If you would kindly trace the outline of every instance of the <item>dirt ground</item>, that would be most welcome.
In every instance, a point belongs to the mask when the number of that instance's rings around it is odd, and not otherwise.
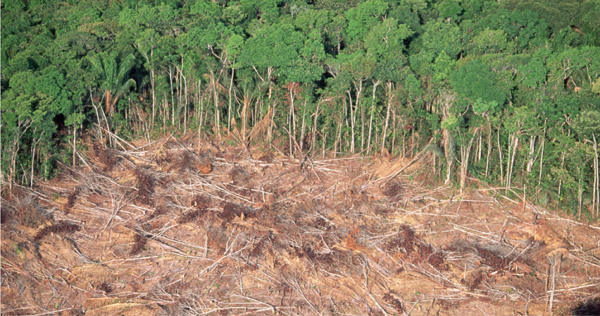
[[[504,191],[473,180],[465,191],[435,183],[429,167],[433,156],[425,156],[405,170],[410,159],[378,157],[327,157],[291,159],[276,150],[220,146],[191,137],[181,140],[168,136],[154,142],[121,143],[122,150],[110,149],[95,143],[85,155],[82,168],[65,167],[56,179],[30,188],[2,186],[1,295],[1,315],[463,315],[600,315],[600,227],[596,224],[582,223],[519,198],[505,196]]]

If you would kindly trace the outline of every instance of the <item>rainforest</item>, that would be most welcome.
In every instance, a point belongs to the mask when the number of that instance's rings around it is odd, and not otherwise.
[[[77,164],[78,138],[111,132],[126,140],[142,137],[152,138],[165,133],[196,133],[201,137],[219,137],[237,128],[240,141],[276,142],[281,151],[292,156],[325,151],[343,154],[387,152],[392,155],[413,156],[426,145],[439,156],[438,173],[442,180],[464,186],[467,174],[490,183],[529,190],[544,202],[555,201],[570,212],[597,217],[599,208],[598,151],[600,88],[600,2],[591,0],[583,1],[482,0],[320,1],[33,1],[14,0],[2,3],[2,180],[26,185],[54,176],[59,163]]]

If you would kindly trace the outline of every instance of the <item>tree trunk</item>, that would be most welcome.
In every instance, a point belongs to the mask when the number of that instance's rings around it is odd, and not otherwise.
[[[305,103],[303,107],[302,116],[301,134],[300,139],[300,146],[301,156],[304,156],[303,151],[304,153],[304,147],[305,123],[306,107],[307,99],[305,99]]]
[[[593,191],[595,203],[593,203],[592,212],[594,212],[594,206],[596,209],[596,218],[599,214],[600,202],[600,181],[599,166],[598,143],[594,132],[592,134],[594,145],[594,151],[595,155],[594,160],[594,187]]]
[[[532,170],[533,165],[535,161],[535,154],[534,156],[535,150],[535,142],[537,137],[538,136],[534,135],[530,137],[530,145],[528,158],[527,169],[527,174],[530,174]]]
[[[201,134],[201,130],[203,126],[204,116],[204,110],[202,94],[201,89],[201,79],[198,79],[198,83],[197,87],[198,91],[197,99],[198,97],[197,103],[198,101],[197,106],[199,106],[199,110],[198,108],[199,113],[197,113],[198,119],[198,137],[200,140]]]
[[[344,124],[344,120],[341,116],[338,125],[337,137],[334,133],[335,140],[333,143],[333,158],[336,158],[337,156],[338,149],[338,145],[339,143],[339,148],[342,148],[342,127]]]
[[[31,173],[30,182],[30,186],[31,188],[33,184],[34,172],[34,166],[35,156],[36,146],[39,141],[40,140],[36,141],[34,137],[33,145],[31,163]],[[34,136],[36,133],[36,129],[34,129]],[[39,139],[40,139],[44,132],[42,132]]]
[[[180,76],[180,81],[179,79],[180,86],[180,104],[183,103],[184,109],[184,135],[186,135],[187,131],[187,115],[188,101],[187,84],[187,80],[184,74],[183,75],[184,60],[182,55],[181,58],[181,68],[178,68],[178,69]],[[183,82],[183,89],[181,89],[181,85]],[[182,98],[181,94],[184,94]]]
[[[245,94],[243,97],[243,101],[242,114],[241,112],[242,118],[242,138],[245,142],[246,138],[247,118],[247,110],[249,106],[249,104],[251,100]]]
[[[514,135],[512,137],[512,144],[514,148],[512,148],[512,159],[510,156],[510,150],[509,152],[509,159],[507,169],[507,170],[506,193],[510,189],[514,164],[519,138]],[[510,145],[509,148],[510,149]]]
[[[75,167],[76,163],[76,124],[73,124],[74,129],[73,130],[73,167]]]
[[[503,166],[502,162],[503,158],[502,153],[502,148],[500,142],[500,127],[498,128],[497,137],[497,142],[499,153],[499,163],[501,174],[501,183],[504,182]]]
[[[367,145],[367,156],[370,152],[371,142],[372,128],[373,116],[376,99],[376,93],[377,87],[381,82],[382,81],[377,81],[372,84],[374,84],[373,88],[372,101],[370,109],[370,110],[369,131]]]
[[[442,133],[442,136],[444,144],[446,161],[447,161],[447,174],[445,182],[445,184],[450,184],[451,172],[454,160],[454,153],[453,155],[454,147],[454,141],[452,136],[448,130],[444,129]]]
[[[578,220],[581,220],[582,205],[583,187],[583,173],[580,171],[578,187]],[[581,169],[581,168],[582,167],[578,168]]]
[[[387,135],[387,131],[389,122],[390,115],[390,111],[392,100],[394,96],[391,91],[392,91],[392,82],[388,80],[388,102],[386,112],[386,116],[384,130],[382,136],[382,141],[381,150],[382,154],[385,148],[385,144]]]
[[[544,128],[542,136],[541,148],[540,165],[540,170],[538,180],[538,187],[541,183],[542,176],[543,170],[543,164],[544,156],[545,142],[546,126],[547,118],[544,123]]]
[[[323,100],[320,100],[317,105],[317,110],[316,108],[315,116],[313,124],[312,141],[311,148],[315,148],[317,132],[317,124],[319,115],[320,105],[322,101]],[[326,136],[323,137],[326,139]],[[325,146],[325,143],[322,145]]]
[[[232,102],[232,92],[234,76],[235,69],[233,67],[232,70],[230,83],[230,86],[228,92],[228,98],[229,96],[228,105],[228,133],[232,132],[231,131],[231,125],[230,127],[231,122]],[[245,137],[245,114],[244,114],[243,115],[243,124],[242,129],[243,131],[242,136]],[[247,104],[246,105],[246,100],[244,100],[244,108],[243,113],[246,113],[245,112]]]
[[[220,141],[221,139],[220,128],[219,105],[217,87],[216,81],[214,73],[211,68],[210,72],[211,78],[212,91],[213,93],[213,98],[215,110],[215,128]]]
[[[292,134],[293,122],[294,103],[293,92],[292,88],[289,89],[290,99],[290,103],[288,117],[288,133],[289,147],[289,151],[290,157],[294,158],[293,157],[293,151]]]
[[[359,79],[359,83],[357,87],[355,82],[355,84],[356,90],[357,88],[356,105],[356,110],[357,112],[360,107],[361,117],[361,153],[364,149],[364,140],[365,132],[364,133],[365,126],[365,112],[364,105],[360,100],[362,92],[363,86],[362,87],[363,81]],[[356,114],[354,117],[356,118]]]
[[[472,146],[474,140],[477,136],[478,130],[476,130],[471,138],[467,147],[465,149],[465,145],[461,145],[461,167],[460,182],[461,194],[464,187],[465,187],[467,174],[469,158]]]
[[[351,131],[351,141],[350,150],[352,154],[355,152],[355,113],[353,109],[352,99],[351,94],[349,89],[348,91],[346,91],[349,97],[349,101],[350,119],[351,127],[350,125]]]
[[[90,99],[93,106],[95,110],[96,115],[97,117],[98,127],[101,128],[101,123],[99,114],[98,109],[94,102],[92,94],[92,91],[90,87]],[[100,137],[102,141],[103,139],[103,134],[101,129],[100,131]]]
[[[172,112],[171,116],[172,126],[174,126],[175,110],[174,95],[173,80],[172,76],[173,77],[171,66],[169,66],[169,80],[170,84],[171,104]],[[168,113],[168,111],[166,111],[164,112]],[[163,120],[164,121],[165,117]],[[166,110],[166,106],[165,109]]]
[[[491,137],[492,130],[491,129],[491,124],[489,121],[489,117],[488,119],[488,150],[486,160],[486,168],[485,177],[487,178],[489,174],[489,160],[491,153],[492,148]]]

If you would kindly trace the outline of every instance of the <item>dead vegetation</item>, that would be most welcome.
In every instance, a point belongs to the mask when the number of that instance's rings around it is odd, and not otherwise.
[[[600,290],[600,229],[592,224],[582,224],[532,205],[502,195],[493,188],[481,187],[459,195],[449,187],[428,188],[423,184],[433,176],[418,168],[425,163],[399,159],[414,164],[399,175],[397,171],[405,167],[402,163],[367,164],[358,157],[293,160],[268,151],[249,154],[244,148],[222,148],[189,140],[178,141],[170,137],[151,143],[135,142],[136,149],[119,151],[94,144],[83,167],[65,170],[57,179],[32,189],[19,187],[2,191],[2,313],[8,315],[54,314],[63,315],[332,315],[430,315],[515,314],[596,315],[600,309],[597,294]]]

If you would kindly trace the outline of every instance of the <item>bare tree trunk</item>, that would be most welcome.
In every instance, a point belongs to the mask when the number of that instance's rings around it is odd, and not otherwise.
[[[465,188],[468,166],[469,158],[472,146],[474,140],[477,136],[478,130],[476,130],[471,138],[467,147],[465,149],[465,145],[461,145],[461,165],[460,184],[461,192]]]
[[[540,169],[538,181],[538,187],[541,183],[541,181],[543,170],[543,164],[544,156],[545,142],[546,126],[547,118],[544,123],[544,130],[542,136],[541,148],[540,165]]]
[[[388,80],[388,102],[387,106],[385,123],[384,130],[382,136],[382,140],[381,151],[383,154],[384,148],[385,150],[385,145],[387,134],[388,125],[390,116],[390,111],[392,100],[394,96],[391,91],[392,89],[392,82]]]
[[[187,115],[188,101],[187,84],[187,80],[184,74],[183,73],[183,65],[184,67],[183,60],[184,62],[183,55],[181,59],[182,65],[181,63],[181,68],[178,68],[178,69],[180,76],[180,81],[179,79],[180,85],[180,105],[182,102],[184,106],[184,136],[187,132]],[[183,89],[181,89],[181,83],[183,83]],[[182,98],[181,94],[184,94]],[[182,101],[183,98],[183,102]]]
[[[393,119],[393,123],[392,125],[394,130],[393,131],[393,135],[392,139],[391,150],[390,154],[393,156],[395,145],[396,135],[397,131],[396,114],[394,110],[392,110]]]
[[[326,158],[325,157],[326,142],[327,138],[327,133],[324,133],[323,136],[322,153],[322,159]]]
[[[528,158],[527,169],[526,169],[528,174],[530,174],[532,170],[533,165],[535,160],[535,154],[534,156],[535,150],[535,142],[537,137],[538,136],[534,135],[530,137],[530,145]]]
[[[357,89],[356,104],[356,111],[360,108],[361,114],[361,153],[364,149],[365,123],[365,114],[364,103],[360,102],[360,98],[362,93],[363,85],[363,81],[359,79],[359,83],[357,87],[355,82],[355,88]],[[355,117],[356,119],[356,114]]]
[[[73,167],[75,167],[76,163],[76,124],[73,124],[73,158]]]
[[[483,144],[482,137],[482,133],[480,133],[479,136],[478,141],[477,158],[477,162],[480,162],[481,158]]]
[[[171,117],[172,124],[174,127],[175,110],[174,95],[173,80],[172,76],[173,77],[171,66],[169,66],[169,76],[171,99],[172,114]],[[165,119],[166,118],[163,118],[163,122]],[[168,111],[164,111],[167,113],[168,113]]]
[[[320,100],[317,105],[317,110],[316,108],[315,116],[313,124],[312,141],[311,148],[315,148],[316,141],[317,125],[318,117],[319,115],[320,105],[322,101],[323,100]],[[325,138],[327,137],[325,136],[324,136]]]
[[[220,114],[217,88],[216,81],[214,73],[211,68],[210,72],[213,94],[214,105],[215,109],[215,129],[216,129],[219,140],[221,140],[220,127],[220,119],[219,114]]]
[[[351,119],[350,118],[351,124],[351,144],[350,149],[351,153],[355,153],[355,116],[352,107],[353,107],[352,103],[352,99],[351,94],[349,89],[348,91],[346,91],[349,97],[349,107]]]
[[[598,150],[598,143],[594,132],[592,134],[594,145],[594,151],[595,155],[594,160],[594,185],[593,192],[595,199],[593,196],[593,201],[592,213],[595,206],[596,212],[596,217],[598,217],[600,205],[600,183],[599,164],[598,157],[599,159]]]
[[[293,122],[294,103],[293,92],[291,88],[289,89],[290,97],[290,103],[288,117],[288,133],[289,147],[289,151],[290,157],[293,157],[293,151],[292,134]]]
[[[373,82],[374,87],[373,85],[372,103],[370,109],[369,131],[369,132],[367,144],[367,155],[370,153],[371,143],[372,128],[373,116],[374,108],[376,100],[376,94],[377,86],[382,82],[380,81],[375,81],[377,82]]]
[[[276,108],[276,102],[273,102],[271,114],[270,126],[269,131],[268,137],[269,144],[271,143],[272,139],[274,125],[274,119]]]
[[[232,70],[230,82],[230,86],[228,92],[229,97],[228,108],[228,133],[232,132],[231,131],[231,121],[232,101],[232,92],[234,76],[235,69],[233,67]],[[244,110],[243,127],[242,125],[243,133],[243,137],[245,137],[245,118],[246,102],[244,102]]]
[[[98,109],[94,102],[92,94],[92,91],[90,87],[90,99],[93,106],[95,110],[96,115],[99,128],[100,126],[101,128],[100,115],[99,117]],[[100,137],[102,141],[103,139],[103,134],[101,130],[100,131]]]
[[[452,136],[448,130],[444,129],[442,133],[443,142],[444,142],[445,153],[447,164],[447,173],[446,177],[445,184],[450,184],[451,172],[454,160],[454,153],[453,155],[454,147],[454,141]]]
[[[579,173],[578,193],[578,220],[581,220],[582,205],[583,187],[583,175],[581,171]],[[577,168],[580,169],[581,169],[581,167]]]
[[[300,147],[301,153],[300,153],[303,157],[304,145],[304,141],[305,127],[305,123],[306,107],[307,99],[305,99],[305,103],[303,107],[302,118],[301,132],[300,143]]]
[[[337,157],[338,147],[338,142],[339,144],[341,149],[341,135],[343,122],[343,118],[338,125],[339,126],[338,131],[338,135],[334,145],[334,154],[333,158],[335,158]]]
[[[485,177],[487,178],[489,174],[489,160],[491,153],[492,148],[491,137],[492,130],[491,129],[491,124],[489,121],[489,117],[488,119],[488,150],[486,160],[486,168]]]
[[[509,160],[507,168],[507,170],[506,193],[509,189],[511,185],[514,162],[516,154],[519,138],[514,135],[512,136],[513,142],[512,140],[514,148],[512,150],[512,158],[510,158],[510,151],[509,154]],[[510,145],[509,148],[510,150]]]
[[[499,154],[499,163],[501,174],[501,183],[504,182],[503,166],[502,161],[503,160],[502,149],[500,142],[500,127],[498,128],[497,137],[497,142]]]
[[[35,153],[37,143],[34,138],[32,153],[31,166],[30,188],[33,184],[34,171],[34,167]],[[36,133],[36,129],[34,129],[34,136]],[[40,138],[41,140],[41,136],[40,134]],[[43,135],[43,132],[42,133]]]
[[[204,110],[202,94],[201,89],[201,79],[198,79],[198,86],[197,84],[198,93],[197,97],[198,97],[197,103],[199,107],[198,120],[198,137],[200,140],[201,134],[201,130],[203,126],[204,116]]]
[[[251,101],[248,97],[244,95],[242,111],[241,116],[242,114],[242,137],[244,140],[245,142],[246,138],[247,120],[247,110]]]

